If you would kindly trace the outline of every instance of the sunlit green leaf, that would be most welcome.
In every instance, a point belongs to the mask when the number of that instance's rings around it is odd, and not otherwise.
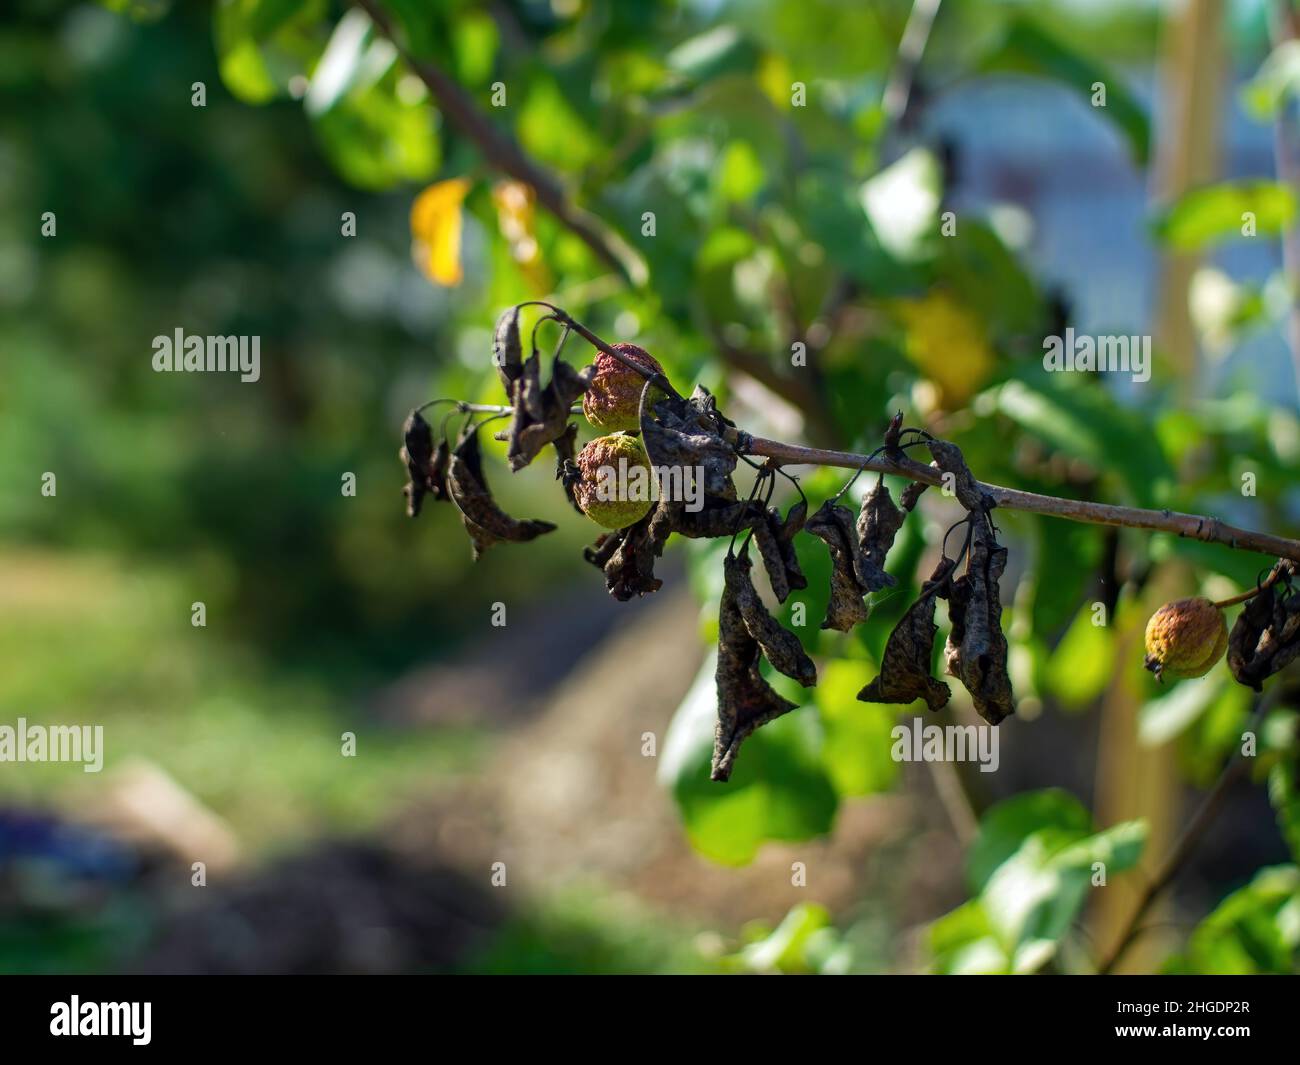
[[[247,103],[263,104],[285,93],[292,78],[308,74],[324,46],[328,28],[324,18],[327,8],[325,0],[219,0],[214,9],[214,40],[222,79],[232,93]]]
[[[927,256],[933,249],[939,235],[938,218],[941,177],[938,163],[933,153],[917,147],[863,183],[861,191],[862,205],[881,244],[889,252],[900,259],[910,261]]]
[[[1079,611],[1070,627],[1052,654],[1047,670],[1049,691],[1065,706],[1077,709],[1088,704],[1102,692],[1111,678],[1115,641],[1110,627],[1093,624],[1094,611],[1092,603],[1086,603]]]
[[[900,766],[892,757],[892,732],[897,720],[896,707],[858,701],[856,695],[876,674],[875,664],[862,660],[834,659],[821,665],[814,698],[822,720],[824,732],[823,759],[837,792],[842,796],[870,794],[890,789],[898,778]]]
[[[1300,870],[1292,864],[1261,869],[1248,885],[1229,895],[1195,930],[1184,953],[1170,962],[1170,971],[1220,975],[1247,974],[1293,974],[1300,965]]]
[[[1296,216],[1296,194],[1290,187],[1274,181],[1243,181],[1224,183],[1190,191],[1159,215],[1153,222],[1153,230],[1161,240],[1180,250],[1198,249],[1226,238],[1242,238],[1247,215],[1253,216],[1255,231],[1259,236],[1276,235],[1292,223]]]

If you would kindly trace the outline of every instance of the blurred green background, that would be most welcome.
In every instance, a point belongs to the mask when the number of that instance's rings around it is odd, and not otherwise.
[[[721,543],[670,548],[654,599],[614,604],[580,551],[599,531],[567,507],[546,456],[514,477],[490,443],[488,478],[507,510],[561,526],[532,544],[497,546],[476,566],[452,508],[430,505],[414,523],[402,514],[398,427],[409,408],[434,396],[503,403],[489,360],[492,322],[507,304],[548,297],[604,336],[646,346],[683,392],[704,383],[734,420],[758,435],[870,451],[893,410],[958,442],[982,480],[1056,495],[1202,513],[1286,536],[1296,525],[1297,398],[1288,148],[1300,62],[1285,3],[1118,3],[514,0],[380,3],[400,48],[452,78],[477,113],[478,136],[456,121],[363,10],[322,0],[17,2],[0,31],[0,721],[103,724],[107,755],[98,777],[66,764],[0,764],[0,971],[1092,971],[1120,931],[1148,872],[1237,744],[1252,704],[1221,665],[1207,679],[1161,690],[1141,669],[1141,626],[1159,602],[1198,591],[1220,598],[1252,586],[1270,559],[1188,541],[999,512],[1012,563],[1002,589],[1020,712],[1002,727],[1001,769],[990,776],[893,762],[889,729],[914,711],[855,701],[955,515],[928,498],[889,559],[900,584],[851,635],[819,631],[830,567],[817,541],[799,542],[810,587],[780,610],[818,659],[822,682],[747,745],[730,786],[707,782]],[[1293,971],[1297,964],[1295,699],[1281,676],[1259,758],[1128,964],[1135,970]],[[1043,372],[1042,340],[1065,330],[1154,337],[1151,381]],[[262,379],[151,371],[154,336],[260,335]],[[612,255],[601,256],[483,154],[482,128],[505,132],[591,217]],[[840,471],[801,471],[814,506],[844,483]],[[1092,862],[1115,878],[1098,892]]]

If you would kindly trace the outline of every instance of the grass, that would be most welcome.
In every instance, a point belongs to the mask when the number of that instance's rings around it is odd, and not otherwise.
[[[306,836],[329,831],[351,832],[370,828],[437,778],[473,769],[488,744],[483,735],[467,730],[394,731],[369,720],[363,704],[317,679],[282,675],[222,629],[219,609],[210,604],[206,628],[191,625],[191,603],[200,597],[177,570],[127,569],[107,558],[61,555],[25,550],[0,552],[0,724],[15,725],[21,716],[30,723],[103,725],[104,773],[88,775],[80,765],[61,763],[0,763],[0,802],[68,808],[93,801],[114,768],[132,759],[144,759],[162,768],[232,827],[246,855],[290,846]],[[343,732],[356,733],[356,757],[341,756]]]

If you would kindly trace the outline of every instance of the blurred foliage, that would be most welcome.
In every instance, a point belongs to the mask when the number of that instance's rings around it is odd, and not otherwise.
[[[979,833],[967,854],[967,879],[974,898],[934,923],[929,931],[935,971],[943,973],[1033,973],[1055,958],[1061,940],[1069,934],[1090,887],[1106,886],[1110,877],[1132,868],[1140,856],[1147,829],[1141,821],[1125,822],[1099,832],[1086,808],[1070,795],[1058,789],[1026,793],[994,805],[983,816]]]
[[[1129,67],[1153,61],[1155,5],[945,3],[908,114],[891,124],[879,102],[911,4],[768,0],[741,3],[388,0],[402,47],[456,79],[491,127],[510,134],[645,268],[647,283],[628,286],[593,250],[485,162],[396,49],[357,8],[324,0],[219,0],[213,6],[125,0],[69,6],[24,0],[2,30],[0,76],[16,116],[0,142],[0,315],[7,374],[0,400],[0,520],[12,573],[42,572],[40,589],[8,593],[24,612],[0,633],[9,670],[3,705],[39,720],[90,707],[255,838],[280,839],[316,821],[375,818],[421,767],[464,762],[473,737],[403,738],[349,779],[321,769],[361,690],[486,630],[487,603],[528,601],[567,579],[599,580],[575,559],[591,536],[555,490],[548,463],[493,482],[508,510],[556,520],[561,531],[523,549],[503,548],[473,570],[455,518],[434,507],[413,526],[401,516],[395,430],[409,407],[435,395],[500,403],[488,332],[501,306],[548,296],[604,336],[645,345],[681,387],[698,380],[750,431],[867,448],[895,408],[955,439],[981,478],[1062,496],[1211,514],[1260,529],[1294,525],[1300,420],[1265,382],[1183,400],[1157,338],[1153,379],[1139,390],[1041,369],[1042,340],[1071,324],[1070,299],[1039,278],[1001,203],[967,203],[953,146],[926,126],[927,108],[951,94],[1012,76],[1074,95],[1135,169],[1147,164],[1153,135]],[[779,611],[819,660],[821,685],[789,694],[806,705],[751,738],[727,788],[708,783],[713,668],[707,663],[674,719],[659,765],[694,847],[716,862],[743,864],[768,840],[798,841],[830,832],[844,800],[895,788],[900,769],[884,752],[893,724],[914,711],[856,702],[954,514],[928,498],[890,556],[898,587],[877,596],[871,619],[848,636],[819,630],[829,576],[824,549],[803,537],[797,548],[810,584]],[[1198,543],[999,513],[1014,562],[1005,599],[1021,699],[1053,711],[1088,712],[1118,672],[1150,697],[1140,720],[1144,742],[1177,744],[1188,779],[1203,785],[1239,739],[1248,702],[1219,675],[1165,693],[1116,651],[1116,633],[1144,610],[1143,585],[1157,567],[1224,594],[1253,584],[1266,559]],[[1094,860],[1117,874],[1137,860],[1143,832],[1135,822],[1100,830],[1075,798],[1054,790],[1017,796],[989,809],[970,857],[970,900],[930,929],[937,970],[1031,972],[1054,960],[1083,904]],[[1173,248],[1206,247],[1232,237],[1250,209],[1264,235],[1294,219],[1294,198],[1268,180],[1200,189],[1151,219],[1151,236]],[[152,337],[186,333],[262,337],[260,384],[148,372]],[[1196,322],[1208,344],[1229,348],[1287,311],[1287,290],[1201,274]],[[844,961],[823,913],[803,906],[725,963],[756,971],[835,971]],[[1275,869],[1194,939],[1187,964],[1220,966],[1231,929],[1291,916]],[[510,951],[537,966],[663,964],[660,948],[631,944],[623,961],[526,928]],[[1264,63],[1246,101],[1263,118],[1296,94],[1296,54],[1283,47]],[[718,588],[716,544],[685,550],[710,640]],[[780,398],[741,387],[726,352],[757,357]],[[1295,840],[1295,788],[1276,762],[1273,791],[1288,838]],[[1237,44],[1259,63],[1263,16],[1239,16]],[[814,505],[844,481],[825,469],[803,478]],[[824,333],[806,368],[789,364],[792,339]],[[211,628],[198,634],[187,623],[190,602],[205,601]],[[73,560],[46,575],[31,543]],[[59,471],[57,504],[36,488],[45,470]],[[940,237],[942,218],[960,202],[955,231]],[[39,235],[43,211],[57,219],[57,236]],[[357,475],[356,497],[339,492],[344,473]],[[1241,474],[1255,474],[1257,495],[1241,495]],[[1104,81],[1106,107],[1087,106]]]

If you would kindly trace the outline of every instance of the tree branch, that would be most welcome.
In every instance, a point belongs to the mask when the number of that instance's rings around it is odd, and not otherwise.
[[[981,482],[979,486],[1001,507],[1058,517],[1079,522],[1168,532],[1204,542],[1220,543],[1230,547],[1300,561],[1300,541],[1239,528],[1214,518],[1165,510],[1160,511],[1062,498],[1018,490]],[[738,431],[732,431],[732,442],[752,455],[769,458],[779,465],[819,465],[892,474],[933,485],[942,484],[942,475],[935,468],[905,457],[898,460],[882,455],[874,458],[849,452],[813,448],[744,435]]]
[[[490,165],[533,189],[539,203],[593,250],[599,258],[612,267],[634,287],[641,287],[648,279],[648,270],[640,255],[599,219],[572,203],[558,179],[524,152],[514,139],[489,121],[469,94],[450,76],[434,63],[414,56],[400,41],[390,15],[378,0],[352,0],[366,12],[380,33],[392,43],[407,64],[426,86],[449,123],[476,146]]]

